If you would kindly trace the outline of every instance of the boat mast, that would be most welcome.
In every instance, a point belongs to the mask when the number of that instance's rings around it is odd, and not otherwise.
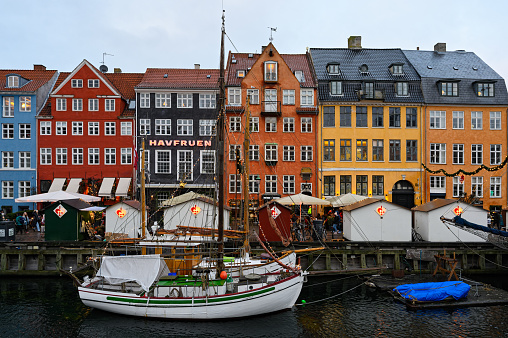
[[[243,181],[243,186],[242,186],[244,198],[244,213],[243,218],[245,236],[244,243],[244,253],[246,254],[250,252],[249,229],[249,189],[248,185],[249,175],[249,158],[250,136],[250,110],[249,108],[250,98],[247,94],[245,116],[246,120],[245,124],[244,141],[244,152]]]
[[[146,234],[146,208],[145,185],[145,140],[143,136],[142,140],[141,149],[141,204],[141,228],[142,232],[141,234],[143,239],[145,238]],[[142,254],[145,255],[146,253],[146,248],[144,245],[142,249]]]

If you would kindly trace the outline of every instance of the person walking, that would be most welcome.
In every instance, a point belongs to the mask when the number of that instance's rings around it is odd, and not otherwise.
[[[32,226],[34,227],[34,231],[40,232],[40,228],[39,219],[38,211],[36,210],[33,211],[33,215]]]

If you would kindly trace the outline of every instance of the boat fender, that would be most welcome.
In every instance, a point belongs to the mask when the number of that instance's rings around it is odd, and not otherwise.
[[[84,282],[80,285],[83,287],[85,287],[89,285],[91,280],[90,279],[90,278],[88,275],[84,276],[83,281]]]

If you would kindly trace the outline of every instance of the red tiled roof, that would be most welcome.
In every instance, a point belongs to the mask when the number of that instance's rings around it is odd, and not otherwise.
[[[0,91],[21,92],[34,92],[49,81],[50,81],[57,71],[55,70],[0,70]],[[7,76],[8,74],[18,75],[30,81],[23,86],[19,88],[11,88],[7,87]]]
[[[161,88],[184,89],[214,89],[218,88],[219,69],[174,69],[152,68],[148,68],[145,73],[141,82],[135,88]],[[164,77],[166,73],[168,77]]]
[[[43,118],[48,118],[52,116],[51,111],[51,100],[48,99],[45,104],[43,108],[41,110],[37,116]]]
[[[120,92],[123,97],[130,100],[135,99],[135,93],[134,89],[140,82],[143,79],[144,73],[106,73],[105,75],[109,80]]]

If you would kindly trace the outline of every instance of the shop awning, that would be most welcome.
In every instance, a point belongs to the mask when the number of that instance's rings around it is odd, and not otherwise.
[[[121,196],[125,197],[128,196],[128,191],[130,186],[131,178],[120,178],[117,187],[115,196]]]
[[[79,189],[80,184],[82,180],[81,178],[71,178],[66,190],[68,192],[77,193]]]
[[[111,197],[112,193],[112,188],[115,181],[115,178],[103,178],[103,180],[99,191],[98,196]]]
[[[65,185],[66,178],[54,178],[54,179],[48,191],[49,192],[53,192],[62,190],[64,183]]]

